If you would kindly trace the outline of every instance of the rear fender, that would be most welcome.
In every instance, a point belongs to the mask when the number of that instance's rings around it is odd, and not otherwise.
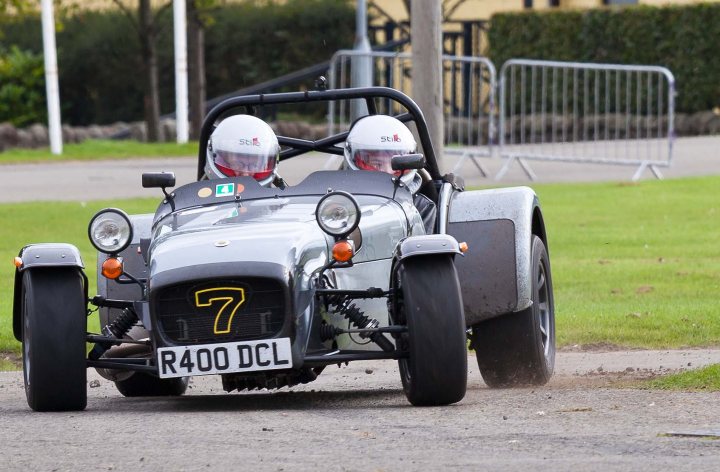
[[[62,243],[43,243],[39,244],[33,244],[23,247],[19,254],[22,264],[15,272],[13,306],[13,333],[16,340],[22,341],[22,303],[21,299],[22,295],[22,275],[25,271],[39,268],[62,267],[77,267],[81,272],[84,267],[79,250],[73,245]]]
[[[503,314],[523,310],[531,305],[531,245],[533,233],[539,236],[547,246],[544,224],[538,199],[534,191],[527,187],[514,187],[510,188],[457,192],[452,195],[448,212],[447,233],[467,243],[469,247],[464,258],[456,259],[456,266],[461,283],[467,326]]]

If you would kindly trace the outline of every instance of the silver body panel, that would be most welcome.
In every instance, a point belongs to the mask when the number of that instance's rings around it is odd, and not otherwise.
[[[366,289],[370,287],[376,287],[387,291],[389,287],[389,277],[392,261],[389,257],[379,260],[356,264],[351,267],[333,270],[333,274],[337,283],[338,288],[349,289]],[[387,298],[363,299],[354,300],[353,303],[369,317],[378,320],[380,326],[384,327],[389,325]],[[381,350],[376,344],[363,339],[357,334],[351,336],[347,334],[343,334],[337,337],[338,349],[344,349],[377,351]],[[327,322],[339,328],[345,329],[349,327],[347,319],[335,313],[329,313],[326,317]]]
[[[191,268],[213,264],[238,264],[246,267],[255,264],[276,264],[283,267],[288,279],[292,281],[295,323],[298,338],[294,349],[306,350],[313,317],[319,314],[319,308],[314,301],[314,277],[319,270],[329,262],[333,239],[320,230],[315,220],[314,209],[319,196],[266,200],[277,208],[270,213],[255,216],[249,202],[243,204],[227,204],[206,209],[194,209],[186,213],[199,215],[193,223],[176,226],[179,218],[167,217],[159,221],[153,229],[153,241],[150,247],[148,274],[150,291],[156,288],[154,282],[166,275],[186,272],[188,280],[198,275]],[[361,208],[360,230],[362,241],[353,260],[354,266],[330,270],[337,287],[343,289],[365,289],[372,286],[387,290],[394,252],[401,240],[407,236],[409,221],[416,234],[425,232],[419,214],[411,204],[405,208],[396,202],[382,197],[356,196]],[[356,300],[355,304],[369,316],[378,320],[381,326],[388,326],[388,312],[386,299]],[[341,335],[338,339],[340,349],[367,350],[379,350],[378,346],[356,336]],[[341,328],[348,328],[347,320],[338,315],[328,314],[325,320]],[[262,201],[256,201],[254,206],[263,207]],[[242,208],[249,208],[244,214]]]

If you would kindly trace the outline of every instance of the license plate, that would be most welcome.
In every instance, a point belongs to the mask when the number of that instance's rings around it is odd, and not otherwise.
[[[185,346],[158,348],[157,357],[160,378],[166,378],[244,372],[284,369],[292,368],[291,344],[289,338],[278,338],[278,339]]]

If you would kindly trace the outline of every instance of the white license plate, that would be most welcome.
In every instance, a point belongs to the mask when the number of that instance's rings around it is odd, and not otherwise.
[[[185,346],[158,348],[157,353],[157,359],[160,378],[165,378],[217,374],[244,372],[292,368],[291,344],[289,338],[278,338],[278,339]]]

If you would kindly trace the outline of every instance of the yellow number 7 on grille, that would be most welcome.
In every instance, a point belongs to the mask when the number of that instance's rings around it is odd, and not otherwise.
[[[230,333],[233,318],[236,312],[245,301],[245,292],[243,288],[235,287],[219,287],[206,289],[195,291],[195,303],[196,307],[208,307],[217,302],[222,303],[216,315],[214,326],[214,334],[226,334]]]

